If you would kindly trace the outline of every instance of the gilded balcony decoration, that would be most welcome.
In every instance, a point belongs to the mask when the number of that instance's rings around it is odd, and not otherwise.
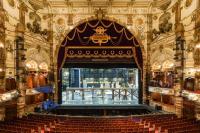
[[[4,103],[13,99],[19,96],[19,92],[17,90],[13,90],[2,94],[0,94],[0,104]]]
[[[196,102],[200,103],[200,94],[194,93],[190,91],[184,90],[183,89],[182,96],[192,101],[196,101]]]

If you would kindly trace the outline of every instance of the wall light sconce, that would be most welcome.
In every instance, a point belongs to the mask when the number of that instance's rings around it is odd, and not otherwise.
[[[0,68],[0,72],[3,72],[3,70],[4,69]]]
[[[0,48],[4,48],[4,46],[2,42],[0,42]]]
[[[199,49],[200,47],[200,43],[198,43],[198,45],[197,43],[195,47]]]

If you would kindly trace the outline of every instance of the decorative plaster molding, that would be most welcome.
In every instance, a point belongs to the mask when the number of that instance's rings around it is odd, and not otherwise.
[[[174,89],[172,88],[167,88],[155,87],[151,87],[150,85],[149,90],[149,92],[153,92],[167,95],[174,95]]]
[[[200,94],[199,94],[185,90],[182,91],[182,96],[188,99],[189,100],[194,101],[200,103]]]
[[[19,96],[19,92],[16,90],[12,90],[14,91],[5,92],[7,93],[0,94],[0,103],[2,103],[12,100],[14,98],[18,97]]]

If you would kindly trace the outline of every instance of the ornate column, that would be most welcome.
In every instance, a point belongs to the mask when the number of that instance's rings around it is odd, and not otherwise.
[[[175,52],[175,74],[176,72],[175,81],[175,88],[174,86],[176,93],[177,91],[175,98],[175,102],[176,114],[180,117],[182,117],[183,113],[183,99],[180,95],[181,92],[183,88],[184,80],[184,67],[185,63],[184,54],[184,47],[185,43],[184,36],[184,27],[182,23],[181,22],[181,0],[178,0],[172,9],[172,13],[173,11],[175,14],[175,32],[176,36]]]
[[[54,53],[53,48],[53,14],[49,14],[48,17],[49,15],[48,24],[49,30],[48,37],[47,41],[48,41],[50,46],[49,53],[50,61],[49,76],[49,81],[52,86],[56,85],[55,84],[55,79],[54,74],[55,76],[54,71],[55,73],[54,66],[54,62],[53,58],[54,60],[53,51]],[[55,93],[54,98],[56,102],[57,100],[57,94],[56,92],[58,91],[55,91]]]
[[[151,44],[153,39],[152,28],[152,14],[147,14],[147,29],[148,27],[147,32],[147,57],[146,61],[147,59],[146,66],[146,87],[145,92],[142,93],[146,95],[145,98],[143,95],[144,101],[146,100],[147,102],[149,94],[148,90],[150,78],[151,72],[151,66],[150,62],[151,56]]]
[[[197,44],[195,44],[193,52],[194,66],[197,70],[200,68],[200,1],[197,1],[197,9],[195,14],[194,15],[195,21],[195,25],[194,40],[196,41],[195,43]],[[199,90],[200,88],[199,84],[200,82],[200,71],[196,71],[195,74],[195,90]],[[198,102],[195,103],[195,108],[196,116],[199,120],[200,118],[200,103]]]
[[[24,3],[21,3],[19,6],[19,22],[16,27],[16,61],[16,76],[17,86],[20,93],[20,95],[17,102],[17,113],[18,117],[22,117],[23,116],[25,112],[24,113],[25,103],[25,97],[26,89],[25,84],[26,80],[25,79],[25,60],[26,60],[25,56],[24,41],[25,23],[25,14],[27,11],[27,9]]]
[[[3,4],[2,2],[4,1],[0,1],[0,91],[5,91],[5,70],[6,68],[5,63],[6,59],[5,46],[5,12],[3,8]],[[0,120],[3,120],[5,116],[5,107],[0,105]]]
[[[1,17],[0,22],[0,90],[3,89],[4,91],[5,87],[5,62],[6,58],[5,55],[6,57],[5,50],[5,13],[3,8],[2,1],[0,3],[0,19]]]

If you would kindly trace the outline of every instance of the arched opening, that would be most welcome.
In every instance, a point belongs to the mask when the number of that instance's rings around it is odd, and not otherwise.
[[[69,32],[60,46],[58,51],[57,64],[58,98],[58,102],[61,104],[111,104],[119,105],[117,104],[129,104],[134,105],[142,103],[143,86],[143,55],[141,47],[137,40],[131,32],[125,27],[121,25],[116,22],[104,19],[100,20],[95,19],[88,21],[82,23]]]

